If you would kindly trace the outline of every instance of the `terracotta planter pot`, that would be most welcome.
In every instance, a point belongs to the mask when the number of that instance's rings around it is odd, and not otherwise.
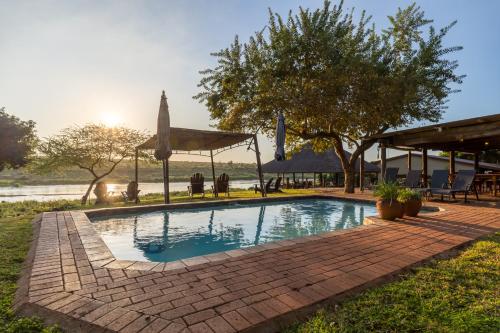
[[[404,212],[403,207],[397,200],[378,200],[376,204],[376,207],[380,218],[388,220],[393,220],[397,218],[402,216]]]
[[[420,200],[411,200],[407,202],[406,202],[404,206],[404,214],[407,216],[413,217],[417,216],[422,206],[422,201]]]

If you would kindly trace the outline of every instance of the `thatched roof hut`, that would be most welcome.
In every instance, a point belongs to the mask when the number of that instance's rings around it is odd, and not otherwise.
[[[343,171],[340,160],[336,154],[332,149],[321,153],[315,153],[310,145],[305,145],[300,152],[293,154],[290,159],[283,161],[279,161],[273,160],[262,165],[262,169],[264,173],[343,173]],[[375,165],[365,161],[365,172],[371,173],[375,173],[379,172],[379,168]],[[359,174],[359,160],[358,158],[355,168],[355,172]],[[350,153],[346,151],[346,156],[350,158]]]

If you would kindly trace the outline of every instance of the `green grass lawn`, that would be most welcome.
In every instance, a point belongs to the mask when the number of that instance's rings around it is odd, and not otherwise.
[[[290,328],[287,332],[461,332],[489,332],[496,331],[500,324],[498,309],[500,305],[499,299],[500,233],[487,239],[478,242],[455,259],[438,261],[419,269],[413,274],[407,274],[401,281],[368,291],[356,298],[346,302],[336,309],[325,309],[306,322]],[[11,308],[17,281],[32,233],[31,220],[38,212],[88,208],[95,206],[81,207],[77,201],[60,200],[51,202],[0,203],[0,332],[54,332],[58,330],[54,327],[44,328],[41,321],[35,318],[17,318],[13,313]],[[164,198],[160,195],[146,195],[141,198],[141,204],[161,203]],[[259,197],[251,191],[231,191],[231,198]],[[192,201],[184,192],[172,195],[172,202]],[[293,195],[314,193],[310,190],[287,190],[284,195]],[[214,200],[209,194],[203,201]],[[112,206],[123,206],[123,203],[117,202]]]
[[[371,289],[350,300],[343,303],[335,308],[322,309],[307,321],[287,329],[288,333],[366,332],[500,332],[500,232],[493,236],[477,242],[457,257],[452,259],[435,261],[426,266],[418,268],[414,272],[403,276],[401,280],[378,288]]]

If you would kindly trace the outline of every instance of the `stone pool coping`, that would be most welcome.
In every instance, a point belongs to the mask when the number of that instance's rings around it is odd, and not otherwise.
[[[337,302],[348,295],[376,284],[390,280],[400,272],[435,257],[449,254],[478,238],[498,230],[500,226],[500,211],[495,208],[429,203],[429,207],[440,207],[446,210],[392,222],[370,217],[371,224],[352,229],[330,232],[256,251],[226,258],[213,258],[207,262],[186,262],[183,267],[172,268],[160,263],[154,266],[148,262],[121,262],[116,260],[93,228],[84,212],[64,212],[44,213],[34,221],[34,239],[16,295],[16,309],[22,314],[42,316],[47,323],[58,323],[67,330],[73,332],[274,332],[295,320],[309,314],[319,306]],[[322,194],[306,196],[290,196],[289,200],[304,198],[326,198],[374,202],[359,196]],[[102,214],[106,210],[94,210],[86,214]],[[286,198],[280,197],[265,201],[281,201]],[[212,207],[214,202],[202,203]],[[156,205],[156,209],[166,206]]]

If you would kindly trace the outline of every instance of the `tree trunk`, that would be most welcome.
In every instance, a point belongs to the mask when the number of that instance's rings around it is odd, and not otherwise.
[[[355,185],[355,174],[354,165],[356,164],[350,163],[348,167],[344,169],[344,193],[354,193]]]
[[[85,205],[87,201],[91,191],[94,185],[100,178],[97,178],[93,179],[88,188],[86,192],[82,198],[81,201],[81,205]]]

